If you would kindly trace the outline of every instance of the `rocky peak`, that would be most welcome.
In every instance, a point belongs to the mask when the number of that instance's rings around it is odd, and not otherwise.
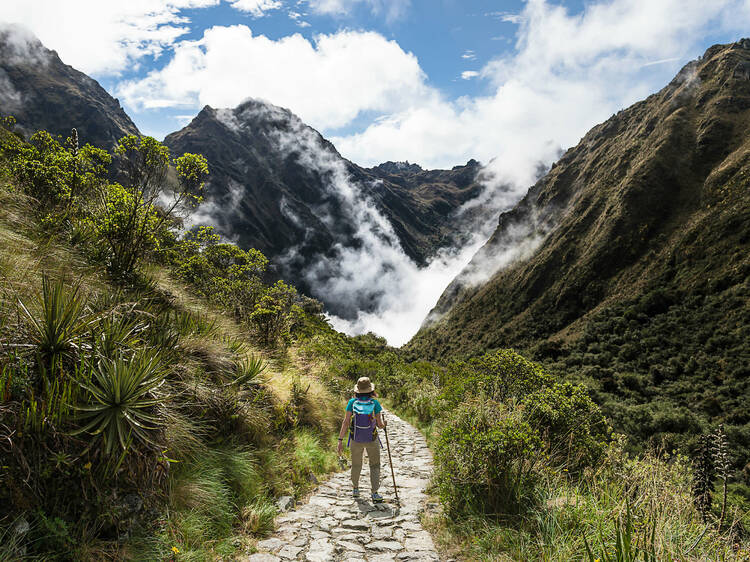
[[[48,49],[27,29],[16,25],[2,25],[0,29],[0,115],[12,115],[16,118],[19,130],[27,134],[43,129],[66,138],[73,127],[77,128],[81,142],[109,149],[115,145],[118,139],[127,134],[139,134],[137,127],[125,113],[117,100],[111,96],[93,79],[62,62],[56,52]]]
[[[392,161],[388,161],[371,168],[372,172],[380,174],[402,174],[417,173],[423,171],[423,168],[417,164],[411,164],[407,161],[402,161],[396,162]]]

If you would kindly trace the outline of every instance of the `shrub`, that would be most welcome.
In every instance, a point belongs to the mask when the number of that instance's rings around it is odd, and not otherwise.
[[[170,156],[168,147],[150,137],[140,137],[132,135],[121,138],[115,150],[125,180],[124,185],[114,184],[107,187],[103,194],[100,207],[93,220],[95,232],[106,242],[108,249],[108,265],[113,273],[126,277],[132,275],[146,254],[158,248],[158,244],[179,209],[199,202],[204,179],[208,172],[207,162],[203,156],[187,153],[173,161],[176,172],[176,181],[169,181]],[[157,201],[162,209],[157,210]]]
[[[286,340],[290,334],[290,330],[301,312],[300,307],[294,303],[297,295],[296,290],[282,281],[277,281],[273,286],[269,287],[255,305],[253,311],[250,315],[250,320],[261,342],[266,345],[272,345],[280,339]]]
[[[577,470],[593,464],[604,452],[608,438],[611,432],[605,418],[596,404],[592,401],[583,385],[573,385],[569,383],[556,383],[530,394],[522,400],[524,418],[542,437],[547,452],[553,462],[564,464],[570,470]]]
[[[483,355],[483,356],[466,363],[455,362],[449,366],[445,379],[443,397],[450,402],[455,404],[468,394],[483,395],[493,400],[500,401],[521,397],[551,383],[553,379],[541,366],[526,359],[512,350],[505,349]]]
[[[497,402],[486,400],[473,400],[459,406],[450,414],[440,432],[435,449],[435,479],[439,495],[449,515],[455,516],[475,512],[486,514],[518,513],[531,497],[535,480],[535,467],[541,459],[542,441],[529,424],[521,418],[520,411]]]

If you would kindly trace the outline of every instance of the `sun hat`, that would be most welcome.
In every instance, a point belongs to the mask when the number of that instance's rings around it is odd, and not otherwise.
[[[375,388],[374,383],[373,385],[368,376],[359,378],[355,387],[354,388],[354,393],[369,393],[374,392]]]

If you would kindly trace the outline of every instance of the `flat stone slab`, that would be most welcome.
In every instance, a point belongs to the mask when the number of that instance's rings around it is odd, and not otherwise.
[[[281,540],[277,538],[272,538],[264,540],[258,542],[257,546],[259,550],[266,550],[271,552],[275,552],[281,548],[285,543]]]

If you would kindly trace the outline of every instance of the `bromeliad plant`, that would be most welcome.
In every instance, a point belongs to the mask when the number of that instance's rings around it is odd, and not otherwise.
[[[237,374],[236,378],[226,386],[232,385],[238,388],[245,386],[256,386],[263,383],[262,372],[267,368],[268,364],[260,357],[254,355],[251,355],[235,364]]]
[[[115,359],[102,358],[95,364],[90,381],[79,381],[80,385],[89,392],[89,402],[76,408],[81,412],[80,418],[88,421],[85,425],[74,432],[74,434],[89,433],[97,437],[101,435],[104,445],[104,454],[111,455],[118,444],[123,452],[127,451],[134,437],[148,444],[154,444],[152,433],[159,425],[159,419],[153,412],[153,407],[159,402],[154,395],[154,391],[164,382],[166,371],[163,360],[158,353],[150,350],[138,351],[132,358],[119,357]]]
[[[87,329],[88,321],[86,317],[84,299],[79,290],[80,286],[74,286],[71,291],[66,288],[64,280],[60,279],[53,284],[45,274],[42,278],[42,293],[39,299],[38,314],[33,313],[24,303],[19,300],[19,305],[32,324],[33,330],[32,337],[38,353],[42,360],[49,366],[56,364],[61,357],[74,349],[77,345],[79,339]]]

